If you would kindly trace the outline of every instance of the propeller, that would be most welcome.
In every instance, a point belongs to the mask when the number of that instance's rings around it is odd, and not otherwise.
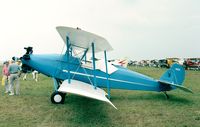
[[[19,59],[24,60],[30,60],[30,54],[34,53],[33,52],[33,47],[24,47],[24,48],[26,51],[26,53]],[[34,69],[29,66],[25,64],[22,64],[21,69],[22,67],[22,72],[24,72],[25,73],[34,71]]]
[[[33,47],[25,47],[23,48],[27,51],[26,52],[23,56],[22,58],[21,56],[21,59],[28,60],[30,60],[30,54],[34,53],[33,52]]]
[[[25,51],[26,49],[26,54],[29,55],[33,53],[33,47],[24,47]]]

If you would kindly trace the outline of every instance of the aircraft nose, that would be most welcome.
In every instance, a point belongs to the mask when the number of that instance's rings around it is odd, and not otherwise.
[[[26,49],[26,54],[32,54],[33,52],[33,47],[24,47],[25,51]]]
[[[33,47],[24,47],[24,48],[26,51],[26,53],[19,59],[23,60],[21,59],[26,60],[30,60],[30,54],[34,53],[33,52]]]

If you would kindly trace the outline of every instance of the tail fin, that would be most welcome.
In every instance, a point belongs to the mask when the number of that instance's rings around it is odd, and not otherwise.
[[[168,91],[173,89],[178,88],[185,91],[186,92],[194,93],[191,90],[183,86],[182,85],[183,82],[185,78],[185,71],[183,67],[181,65],[177,64],[173,64],[171,68],[166,71],[162,76],[159,81],[161,85],[161,91]]]
[[[173,64],[172,67],[165,72],[160,79],[162,81],[164,81],[175,84],[182,85],[183,82],[185,78],[185,71],[183,67],[181,65],[177,64]]]

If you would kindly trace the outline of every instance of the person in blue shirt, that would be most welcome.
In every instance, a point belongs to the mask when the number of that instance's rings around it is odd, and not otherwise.
[[[10,93],[9,95],[14,95],[14,83],[16,80],[16,95],[19,95],[20,85],[19,81],[19,77],[21,69],[21,68],[18,64],[13,61],[15,60],[12,60],[10,65],[9,65],[8,69],[10,76],[10,80],[9,78],[10,82],[10,91],[9,89]]]

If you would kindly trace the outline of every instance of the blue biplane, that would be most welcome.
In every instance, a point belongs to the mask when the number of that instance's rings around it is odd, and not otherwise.
[[[182,66],[175,64],[163,74],[159,80],[154,79],[136,72],[131,71],[126,68],[109,63],[107,59],[107,52],[112,50],[111,46],[106,39],[94,34],[77,28],[65,27],[60,26],[56,28],[58,32],[64,41],[66,45],[66,52],[62,54],[37,55],[33,53],[32,47],[27,47],[25,55],[21,56],[22,66],[22,70],[26,71],[34,69],[45,75],[49,76],[53,79],[55,92],[51,96],[51,102],[57,104],[64,103],[66,93],[70,93],[95,99],[106,102],[110,104],[115,108],[117,108],[110,102],[110,89],[140,90],[151,91],[164,92],[168,99],[168,96],[166,92],[178,88],[187,92],[192,92],[191,90],[183,86],[182,86],[185,76],[185,72]],[[94,54],[104,52],[104,60],[98,60]],[[91,59],[87,59],[87,55],[91,55]],[[100,88],[107,88],[107,93],[102,89]]]

